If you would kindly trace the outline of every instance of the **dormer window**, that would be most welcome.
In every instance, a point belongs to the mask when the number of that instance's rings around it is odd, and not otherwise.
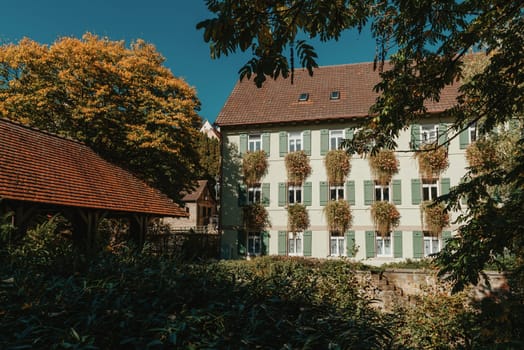
[[[340,98],[340,92],[338,91],[332,91],[330,94],[330,100],[339,100]]]
[[[299,102],[303,102],[308,101],[309,97],[309,93],[301,93],[299,96],[298,100]]]

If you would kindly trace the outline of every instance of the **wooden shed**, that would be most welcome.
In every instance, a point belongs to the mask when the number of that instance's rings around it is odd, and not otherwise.
[[[103,159],[85,144],[42,131],[0,118],[0,215],[8,210],[14,212],[15,226],[20,230],[25,230],[31,218],[36,214],[43,211],[59,212],[72,223],[74,240],[89,247],[93,245],[98,225],[103,218],[110,217],[128,218],[130,225],[130,233],[141,245],[144,240],[149,220],[158,217],[187,217],[186,211],[161,192],[148,185],[127,171]]]

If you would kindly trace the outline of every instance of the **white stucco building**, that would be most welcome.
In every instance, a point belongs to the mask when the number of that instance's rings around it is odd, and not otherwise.
[[[466,164],[464,150],[470,139],[475,137],[475,130],[460,135],[450,141],[448,148],[449,167],[435,179],[423,179],[419,173],[418,164],[411,149],[419,144],[449,137],[447,127],[450,122],[442,112],[454,104],[458,86],[445,88],[439,102],[428,104],[428,114],[422,122],[402,132],[398,140],[398,150],[409,151],[396,153],[401,168],[388,184],[383,187],[375,182],[367,159],[354,155],[351,160],[351,171],[343,184],[329,184],[323,159],[329,150],[338,147],[341,140],[358,132],[358,122],[368,116],[368,112],[376,97],[373,88],[379,78],[371,63],[322,67],[316,69],[312,78],[303,70],[296,70],[293,84],[288,80],[267,80],[260,89],[251,81],[238,82],[215,122],[220,127],[222,136],[222,176],[220,221],[222,232],[222,258],[238,258],[259,254],[308,256],[321,258],[342,256],[383,261],[411,258],[420,258],[440,250],[446,237],[451,236],[456,227],[448,225],[437,237],[426,232],[421,217],[420,203],[447,192],[451,186],[458,184],[465,171]],[[269,166],[267,172],[255,186],[246,187],[241,174],[242,154],[260,149],[266,152]],[[383,236],[377,233],[370,211],[371,205],[379,199],[394,203],[401,216],[399,226]],[[324,212],[327,201],[341,198],[349,202],[353,219],[351,227],[344,233],[330,232]],[[286,154],[298,150],[304,150],[308,156],[312,170],[311,174],[299,187],[288,183],[284,159]],[[242,220],[242,206],[251,202],[261,202],[267,211],[271,225],[254,232]],[[289,233],[287,205],[296,202],[306,205],[310,221],[309,227],[300,233]],[[457,213],[452,213],[450,223]]]

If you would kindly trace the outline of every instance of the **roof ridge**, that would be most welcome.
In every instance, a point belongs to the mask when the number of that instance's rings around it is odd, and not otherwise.
[[[43,134],[58,138],[64,140],[69,141],[80,144],[80,145],[87,146],[87,144],[86,143],[79,140],[75,139],[70,136],[65,136],[45,130],[41,129],[37,127],[25,124],[19,121],[17,121],[4,117],[0,117],[0,121],[4,121],[23,128],[42,133]]]
[[[367,61],[365,62],[358,62],[346,63],[334,64],[322,65],[315,68],[313,68],[313,74],[316,69],[328,68],[333,68],[349,66],[362,66],[376,63],[373,61]],[[295,68],[295,70],[307,70],[307,68],[303,67],[298,67],[300,68]],[[385,64],[390,62],[390,60],[385,60],[384,63]]]

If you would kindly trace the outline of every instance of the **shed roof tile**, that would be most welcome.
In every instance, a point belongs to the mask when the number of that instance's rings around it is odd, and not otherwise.
[[[187,216],[184,210],[162,193],[148,185],[123,169],[106,161],[84,144],[34,129],[0,118],[0,198],[65,206],[92,208],[123,212],[144,213],[165,216]]]

